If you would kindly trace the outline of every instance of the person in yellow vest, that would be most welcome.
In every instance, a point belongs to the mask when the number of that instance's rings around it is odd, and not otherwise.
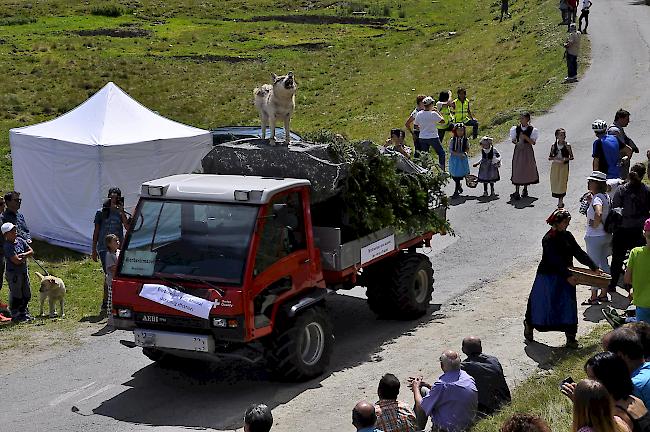
[[[453,101],[454,107],[454,113],[455,123],[463,123],[467,127],[472,125],[472,139],[477,139],[479,123],[473,116],[470,107],[469,101],[466,96],[466,89],[461,87],[457,91],[458,97]]]
[[[452,131],[454,127],[454,104],[451,90],[440,92],[439,100],[436,104],[436,108],[443,118],[444,121],[436,125],[438,132],[440,142],[444,142],[444,136],[447,131]]]

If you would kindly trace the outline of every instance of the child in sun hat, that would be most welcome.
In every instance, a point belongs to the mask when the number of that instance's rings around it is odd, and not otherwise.
[[[483,196],[488,196],[488,184],[489,184],[492,196],[496,196],[494,188],[495,182],[499,181],[500,179],[499,169],[501,164],[500,154],[493,146],[493,138],[487,136],[483,136],[479,143],[481,147],[481,160],[473,165],[475,167],[479,167],[478,176],[478,181],[484,184],[484,192]]]
[[[644,223],[643,229],[646,245],[632,249],[629,256],[627,267],[624,277],[624,283],[632,285],[633,304],[636,306],[636,316],[638,321],[642,321],[650,323],[650,270],[650,238],[650,217]]]
[[[12,315],[12,321],[17,322],[31,321],[34,318],[29,314],[28,305],[31,295],[30,284],[27,265],[27,258],[33,255],[33,250],[24,239],[18,237],[16,225],[6,221],[0,228],[5,240],[4,245],[4,254],[6,262],[6,277],[9,285],[10,295],[10,307]]]

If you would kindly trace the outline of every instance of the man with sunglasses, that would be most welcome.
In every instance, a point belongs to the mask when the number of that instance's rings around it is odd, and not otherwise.
[[[29,244],[32,243],[32,238],[24,217],[19,211],[22,200],[20,197],[20,193],[15,191],[9,191],[4,196],[6,207],[1,215],[3,223],[9,222],[15,225],[17,229],[17,235]]]
[[[0,208],[2,212],[0,215],[0,224],[5,223],[11,223],[16,227],[17,235],[28,244],[32,244],[32,238],[24,217],[19,211],[21,204],[20,192],[11,191],[4,194],[4,199]],[[5,270],[5,260],[3,255],[1,261],[2,261],[0,277],[0,288],[2,288],[2,280]],[[0,302],[0,309],[4,309],[8,306]],[[2,249],[4,249],[4,238],[2,238]]]

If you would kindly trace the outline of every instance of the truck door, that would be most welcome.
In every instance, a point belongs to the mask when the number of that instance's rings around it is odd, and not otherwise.
[[[303,197],[300,191],[281,194],[273,198],[262,214],[262,220],[253,271],[253,286],[251,291],[254,325],[248,328],[254,328],[254,335],[259,337],[270,331],[271,318],[277,305],[280,301],[296,292],[313,286],[308,240],[305,221],[307,212],[303,204]]]

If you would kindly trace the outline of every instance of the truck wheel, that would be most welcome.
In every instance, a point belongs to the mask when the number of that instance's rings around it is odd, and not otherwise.
[[[316,306],[303,312],[295,318],[289,327],[285,327],[277,332],[273,333],[269,346],[268,362],[271,369],[279,378],[289,381],[303,381],[321,375],[329,363],[332,351],[333,343],[332,326],[324,307]]]
[[[374,277],[370,278],[367,291],[368,302],[370,309],[382,318],[415,319],[425,314],[431,300],[433,289],[433,269],[430,261],[425,255],[417,253],[404,253],[397,256],[393,261],[391,266],[375,273]]]

